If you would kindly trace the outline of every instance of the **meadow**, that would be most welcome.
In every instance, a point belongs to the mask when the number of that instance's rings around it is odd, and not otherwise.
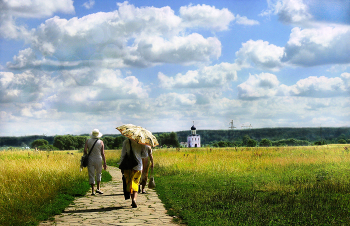
[[[190,225],[346,225],[350,225],[350,165],[349,150],[343,146],[335,145],[333,146],[303,147],[236,148],[214,148],[180,149],[180,151],[173,149],[154,151],[157,192],[168,210],[169,214],[175,216],[176,221]]]
[[[86,168],[80,173],[80,158],[82,154],[75,151],[65,151],[45,152],[29,150],[24,151],[14,149],[11,151],[0,151],[0,225],[37,225],[39,221],[45,220],[56,214],[60,213],[73,201],[75,197],[85,195],[89,188],[87,172]],[[102,178],[106,180],[111,180],[110,176],[105,172]]]
[[[200,148],[154,149],[156,191],[168,210],[168,214],[174,216],[175,221],[189,225],[350,225],[350,149],[343,145],[330,145],[326,146],[249,148]],[[29,151],[1,151],[0,159],[0,225],[35,225],[40,221],[59,213],[77,196],[84,195],[89,189],[86,169],[80,173],[79,164],[81,153],[74,151],[39,152]],[[117,166],[121,150],[106,150],[107,164]]]

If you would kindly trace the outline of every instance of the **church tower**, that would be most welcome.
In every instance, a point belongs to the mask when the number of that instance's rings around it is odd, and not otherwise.
[[[200,135],[196,134],[196,126],[195,128],[194,123],[193,121],[193,126],[191,128],[191,133],[192,134],[188,135],[187,140],[187,147],[201,147],[200,139]]]

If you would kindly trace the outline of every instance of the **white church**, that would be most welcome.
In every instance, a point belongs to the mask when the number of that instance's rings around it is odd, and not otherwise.
[[[187,147],[201,147],[200,136],[201,135],[196,134],[196,128],[193,123],[193,126],[191,128],[191,134],[187,136]]]

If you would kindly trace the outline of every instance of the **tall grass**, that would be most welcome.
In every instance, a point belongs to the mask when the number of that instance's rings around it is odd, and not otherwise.
[[[350,154],[341,146],[322,146],[316,147],[226,148],[205,148],[173,150],[158,150],[154,152],[157,191],[165,204],[170,214],[178,216],[181,221],[190,225],[333,225],[350,225],[349,213],[350,209]]]
[[[120,165],[118,165],[120,158],[121,154],[121,150],[120,149],[118,150],[106,150],[105,152],[106,162],[108,166],[116,166],[116,167]]]
[[[79,162],[81,155],[75,152],[44,152],[22,151],[1,151],[0,156],[0,225],[36,225],[38,221],[47,219],[49,216],[60,213],[74,198],[74,196],[83,195],[89,189],[89,185],[87,181],[87,171],[80,172],[79,167]]]

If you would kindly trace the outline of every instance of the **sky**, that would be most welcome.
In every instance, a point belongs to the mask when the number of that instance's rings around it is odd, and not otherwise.
[[[0,0],[0,136],[86,134],[97,128],[104,134],[119,134],[115,127],[129,123],[141,126],[153,132],[166,132],[190,130],[193,123],[198,130],[228,130],[232,120],[235,129],[277,127],[341,127],[350,125],[350,0],[229,0],[177,1],[155,0],[115,1],[81,0]]]

